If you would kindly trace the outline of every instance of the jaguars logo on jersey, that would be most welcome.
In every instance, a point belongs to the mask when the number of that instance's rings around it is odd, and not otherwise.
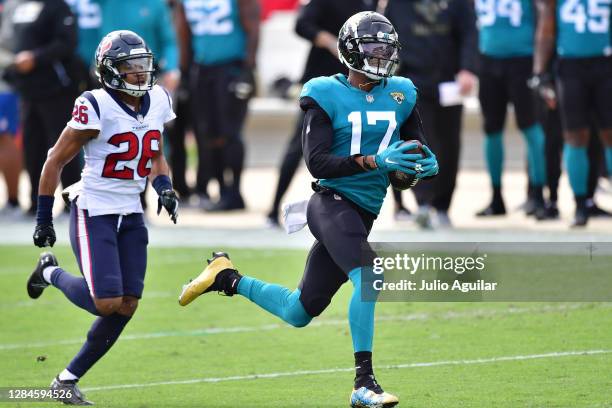
[[[398,104],[402,104],[402,103],[405,99],[405,97],[403,92],[391,92],[390,95]]]

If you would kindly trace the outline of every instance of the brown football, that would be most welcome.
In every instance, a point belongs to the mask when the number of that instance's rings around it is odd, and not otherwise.
[[[394,189],[400,191],[409,189],[413,187],[417,184],[419,179],[414,175],[395,170],[396,171],[389,172],[388,175],[391,184]],[[409,140],[402,143],[402,145],[412,144],[416,144],[417,147],[406,152],[413,154],[419,153],[425,158],[425,154],[422,148],[422,143],[417,140]]]

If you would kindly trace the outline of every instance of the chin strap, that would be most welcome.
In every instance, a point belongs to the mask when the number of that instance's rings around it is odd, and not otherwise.
[[[362,90],[367,87],[371,85],[378,84],[383,80],[381,78],[380,80],[376,80],[369,82],[368,82],[361,84],[358,85],[361,90]]]

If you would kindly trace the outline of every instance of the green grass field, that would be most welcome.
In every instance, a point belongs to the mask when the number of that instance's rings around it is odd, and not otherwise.
[[[150,249],[145,294],[137,313],[114,348],[79,383],[89,399],[104,407],[346,407],[353,379],[351,342],[345,313],[351,288],[346,284],[326,311],[307,328],[292,329],[238,296],[229,298],[209,293],[184,309],[178,306],[177,298],[181,284],[199,272],[210,249]],[[375,370],[382,387],[399,395],[402,407],[612,407],[612,308],[607,303],[382,303],[378,305],[375,345]],[[28,300],[24,284],[40,252],[31,246],[0,247],[0,289],[0,386],[46,386],[77,352],[93,318],[68,302],[58,290],[49,287],[38,301]],[[299,282],[306,254],[302,251],[278,250],[230,250],[233,261],[242,273],[293,287]],[[74,274],[78,271],[69,247],[54,248],[61,265]],[[40,408],[40,402],[20,405]],[[37,356],[46,356],[45,361],[37,362]]]

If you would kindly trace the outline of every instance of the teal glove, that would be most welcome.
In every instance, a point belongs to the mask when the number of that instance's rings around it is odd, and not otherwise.
[[[434,153],[425,145],[423,145],[422,148],[426,155],[425,157],[420,159],[416,160],[416,164],[417,164],[415,168],[416,172],[416,178],[420,179],[437,175],[439,170],[438,162]]]
[[[375,161],[378,168],[383,171],[388,172],[399,170],[405,173],[414,175],[418,173],[413,169],[417,166],[417,159],[421,158],[422,154],[410,154],[406,152],[417,147],[417,144],[411,144],[400,146],[404,141],[400,140],[400,141],[395,142],[389,146],[383,151],[375,156]]]

